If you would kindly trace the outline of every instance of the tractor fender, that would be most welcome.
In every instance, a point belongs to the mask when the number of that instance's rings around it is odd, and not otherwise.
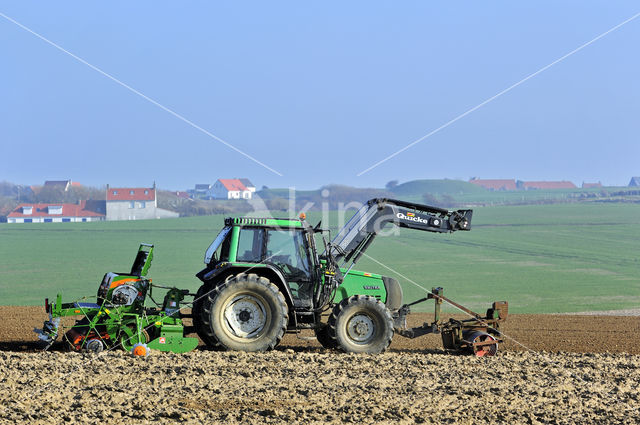
[[[205,269],[195,275],[204,282],[215,280],[223,282],[227,276],[234,275],[241,273],[254,273],[260,276],[267,278],[278,287],[284,296],[289,308],[293,308],[293,295],[290,288],[286,283],[286,280],[282,272],[276,267],[270,264],[257,264],[251,267],[241,266],[236,266],[229,263],[225,266],[213,269]]]
[[[386,290],[386,300],[385,304],[389,310],[394,311],[398,310],[403,304],[403,293],[402,288],[397,280],[393,278],[385,276],[381,276]]]

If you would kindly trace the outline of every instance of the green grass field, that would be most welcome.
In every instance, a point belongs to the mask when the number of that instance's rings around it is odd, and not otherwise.
[[[426,288],[442,285],[447,296],[472,308],[483,310],[494,300],[508,299],[513,313],[546,313],[633,308],[640,308],[640,204],[558,204],[550,205],[475,208],[472,231],[443,235],[403,230],[399,234],[376,239],[367,253],[371,258],[363,257],[355,268],[396,277],[403,285],[407,302],[423,296],[423,290],[410,283],[409,279]],[[195,289],[200,285],[194,275],[203,265],[203,253],[222,225],[223,216],[211,216],[149,221],[86,223],[0,224],[0,305],[37,305],[61,291],[69,301],[85,296],[93,296],[104,273],[110,271],[128,271],[140,241],[156,244],[156,254],[150,273],[155,283]],[[308,220],[315,224],[321,215],[312,212]],[[331,220],[335,226],[338,217],[332,212]],[[429,310],[432,304],[428,304],[420,310]]]

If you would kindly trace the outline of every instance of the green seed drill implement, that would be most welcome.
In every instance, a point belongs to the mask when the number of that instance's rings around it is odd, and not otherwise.
[[[479,356],[495,355],[500,341],[499,324],[508,317],[507,301],[494,302],[484,315],[477,314],[445,297],[442,288],[434,288],[421,300],[404,304],[402,288],[397,279],[352,269],[375,238],[388,223],[403,228],[439,233],[471,230],[472,210],[449,211],[445,209],[397,200],[376,198],[369,201],[354,215],[332,240],[319,224],[312,228],[304,219],[244,218],[227,218],[223,228],[205,253],[205,268],[196,275],[203,283],[195,295],[176,288],[169,289],[161,308],[144,308],[146,294],[153,286],[146,276],[154,247],[142,244],[130,274],[107,273],[98,292],[98,303],[94,305],[62,304],[59,295],[55,304],[46,308],[51,317],[40,332],[41,338],[49,342],[57,336],[59,317],[79,314],[84,317],[65,335],[72,348],[101,350],[118,344],[127,350],[139,343],[158,350],[183,352],[195,348],[198,339],[185,336],[192,330],[183,326],[182,318],[193,318],[193,329],[207,346],[214,349],[261,351],[273,349],[287,332],[299,334],[304,329],[314,330],[317,340],[325,347],[350,352],[380,353],[388,347],[394,334],[414,338],[429,333],[441,333],[444,349],[464,350]],[[416,328],[407,328],[406,321],[411,306],[429,300],[435,301],[435,321]],[[448,303],[466,314],[470,319],[442,321],[440,317],[441,303]],[[192,313],[187,316],[178,309],[186,296],[193,296]],[[316,235],[320,235],[324,249],[321,253],[316,247]]]
[[[145,301],[154,286],[151,280],[146,277],[153,258],[154,245],[142,243],[139,248],[130,273],[107,273],[100,284],[95,303],[78,302],[62,303],[61,294],[57,295],[55,303],[51,304],[46,299],[45,307],[51,319],[45,323],[42,330],[35,329],[41,339],[48,343],[47,348],[54,342],[61,331],[60,318],[68,316],[80,316],[75,324],[64,333],[63,340],[69,349],[77,351],[86,350],[96,352],[118,346],[139,355],[146,355],[149,348],[162,351],[185,352],[193,350],[198,344],[198,338],[186,337],[180,314],[181,303],[189,291],[169,287],[162,305],[157,308],[145,308]]]

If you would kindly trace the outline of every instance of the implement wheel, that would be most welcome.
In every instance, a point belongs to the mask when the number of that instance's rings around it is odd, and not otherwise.
[[[488,357],[495,356],[498,350],[498,343],[495,337],[483,331],[468,331],[463,333],[463,338],[473,344],[479,343],[484,345],[472,345],[467,349],[477,357]]]
[[[146,329],[141,329],[139,335],[135,322],[132,322],[123,326],[121,330],[120,337],[119,341],[121,346],[125,351],[130,351],[137,344],[142,343],[142,344],[150,342],[150,335]]]
[[[337,304],[329,318],[328,332],[331,339],[335,341],[336,346],[343,351],[358,353],[380,353],[386,350],[391,342],[393,335],[393,320],[391,314],[384,304],[375,298],[367,295],[355,295]]]
[[[326,325],[322,327],[315,330],[316,339],[324,348],[329,349],[333,349],[337,347],[336,340],[331,338],[329,334],[329,327],[330,326]]]
[[[247,274],[241,273],[228,279],[216,287],[207,296],[203,297],[202,309],[204,313],[201,318],[199,335],[202,331],[206,339],[205,342],[211,341],[218,347],[229,350],[235,350],[252,352],[270,350],[276,347],[285,333],[288,322],[288,308],[284,297],[275,284],[265,277],[261,277],[256,274]]]

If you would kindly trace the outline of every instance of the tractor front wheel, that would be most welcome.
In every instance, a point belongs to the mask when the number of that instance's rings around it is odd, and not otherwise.
[[[383,303],[373,297],[365,295],[355,295],[337,304],[329,318],[328,327],[329,336],[335,343],[338,348],[345,352],[364,353],[380,353],[386,350],[391,342],[393,335],[393,320],[390,312]]]
[[[286,330],[288,323],[288,308],[284,297],[275,284],[265,277],[261,277],[256,274],[247,274],[241,273],[218,285],[203,298],[202,309],[203,313],[200,333],[204,334],[206,339],[223,349],[253,352],[271,350],[280,342]]]

